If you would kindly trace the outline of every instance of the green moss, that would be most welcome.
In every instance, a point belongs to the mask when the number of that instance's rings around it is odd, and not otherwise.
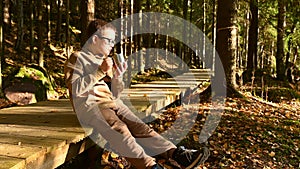
[[[24,66],[18,69],[19,70],[12,75],[9,75],[12,77],[10,82],[10,86],[11,85],[19,83],[29,83],[34,84],[35,88],[35,94],[37,101],[41,101],[44,100],[57,98],[58,96],[57,92],[54,89],[54,83],[51,78],[44,69],[34,65],[31,67],[27,66],[29,67]]]

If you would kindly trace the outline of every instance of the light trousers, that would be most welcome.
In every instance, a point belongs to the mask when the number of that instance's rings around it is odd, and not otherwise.
[[[168,156],[168,151],[177,147],[174,144],[164,138],[152,129],[134,114],[126,105],[122,104],[118,104],[118,109],[112,109],[108,108],[104,109],[94,109],[87,125],[91,126],[95,132],[99,133],[109,144],[110,148],[112,148],[115,152],[124,157],[134,165],[138,169],[143,169],[147,167],[151,166],[155,164],[155,160],[152,156],[159,155]]]

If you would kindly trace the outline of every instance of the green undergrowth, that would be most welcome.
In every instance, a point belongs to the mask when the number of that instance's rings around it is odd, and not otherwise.
[[[249,92],[254,96],[262,99],[267,101],[279,103],[279,102],[283,101],[294,100],[292,99],[300,100],[300,90],[295,87],[296,85],[290,83],[286,80],[278,80],[274,77],[264,72],[260,71],[257,72],[254,77],[252,77],[244,78],[244,85],[242,85],[240,89],[245,92]]]

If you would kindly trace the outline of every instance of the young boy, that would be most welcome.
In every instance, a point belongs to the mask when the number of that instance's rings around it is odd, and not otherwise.
[[[112,149],[125,158],[138,169],[159,169],[164,167],[156,163],[155,159],[151,157],[159,154],[167,159],[172,159],[185,168],[193,168],[203,157],[203,153],[197,150],[190,150],[183,147],[177,147],[171,142],[165,139],[157,133],[132,113],[132,112],[119,98],[120,94],[123,89],[124,85],[122,80],[122,76],[127,67],[126,61],[118,65],[114,64],[112,58],[108,57],[115,43],[116,29],[112,24],[100,20],[96,20],[89,25],[90,37],[80,51],[73,53],[67,61],[65,65],[65,80],[70,93],[70,97],[74,109],[82,125],[91,127],[107,141]]]

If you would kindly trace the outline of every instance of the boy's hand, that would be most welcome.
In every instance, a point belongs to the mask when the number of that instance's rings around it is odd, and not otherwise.
[[[106,73],[110,70],[111,70],[113,66],[113,62],[112,58],[108,57],[106,58],[105,58],[100,66],[99,66],[101,70],[105,73]]]

